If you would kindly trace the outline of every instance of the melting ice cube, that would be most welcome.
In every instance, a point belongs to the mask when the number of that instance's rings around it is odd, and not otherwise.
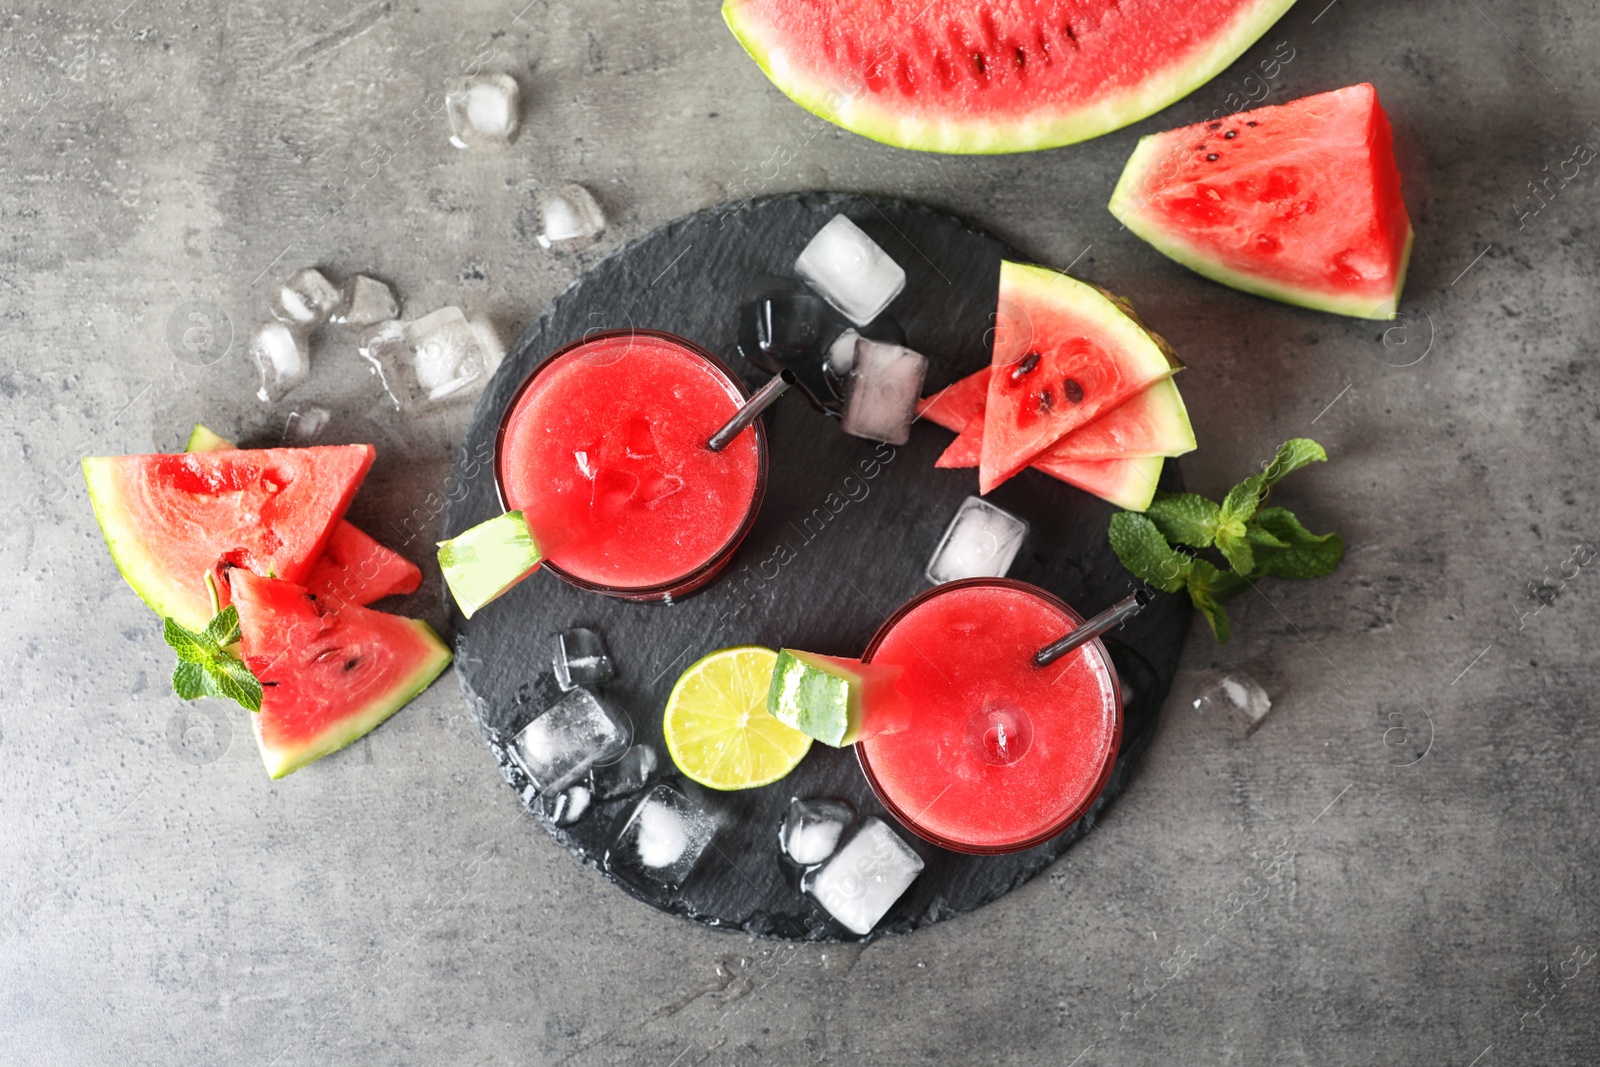
[[[549,248],[556,243],[592,240],[604,232],[606,223],[603,211],[591,193],[582,186],[574,183],[562,183],[543,192],[539,198],[542,232],[537,238],[542,247]]]
[[[420,403],[435,403],[470,395],[486,381],[504,355],[497,341],[486,334],[483,324],[470,322],[458,307],[445,307],[417,320],[385,322],[370,328],[360,336],[359,351],[373,366],[395,406],[404,409]]]
[[[348,277],[344,283],[341,304],[331,317],[332,322],[357,326],[369,326],[395,319],[399,313],[398,304],[392,290],[386,283],[362,274],[356,274]]]
[[[519,111],[519,89],[514,79],[505,74],[485,74],[466,79],[446,95],[446,105],[452,130],[451,144],[461,149],[506,144],[514,140],[520,128]]]
[[[1203,687],[1193,703],[1194,708],[1201,713],[1225,713],[1230,719],[1238,736],[1247,737],[1259,727],[1273,705],[1265,689],[1249,674],[1235,672],[1214,677]]]
[[[542,795],[559,792],[582,777],[591,767],[615,760],[627,749],[631,734],[631,722],[622,714],[603,703],[593,694],[583,689],[575,689],[530,722],[517,734],[511,747],[512,756]]]
[[[856,356],[856,344],[861,336],[853,329],[847,329],[834,339],[827,350],[826,361],[828,370],[841,379],[847,379],[854,368]]]
[[[573,784],[547,802],[546,812],[551,821],[560,826],[570,826],[582,819],[591,805],[593,798],[593,791],[588,784]]]
[[[975,496],[968,496],[960,505],[933,554],[926,571],[927,579],[936,584],[972,577],[1003,577],[1009,569],[1029,529],[1027,522]]]
[[[248,350],[258,367],[262,384],[257,395],[264,402],[274,402],[305,381],[309,375],[309,355],[306,338],[302,331],[279,321],[264,321],[254,328],[248,341]]]
[[[825,863],[808,874],[803,883],[804,889],[841,924],[858,935],[866,935],[903,894],[923,869],[924,861],[905,841],[880,819],[869,816],[847,843]]]
[[[928,364],[926,358],[913,350],[896,345],[862,339],[855,345],[855,364],[851,376],[841,428],[852,435],[896,445],[904,445],[909,439]]]
[[[906,286],[905,271],[851,220],[843,215],[836,215],[813,238],[795,262],[795,272],[857,326],[865,326],[878,316]]]
[[[830,799],[801,800],[795,797],[791,802],[780,828],[780,849],[794,862],[802,866],[811,866],[822,862],[832,855],[841,837],[854,817],[854,811],[845,803]]]
[[[631,746],[617,762],[595,771],[595,787],[600,799],[612,799],[637,793],[644,789],[659,765],[659,759],[652,745],[642,743]]]
[[[274,294],[270,303],[272,314],[280,321],[297,327],[310,327],[326,322],[342,303],[341,290],[316,268],[305,268],[295,272]]]
[[[313,444],[330,420],[332,415],[326,410],[320,407],[313,406],[302,410],[292,411],[286,419],[283,442],[286,447],[303,447]]]
[[[581,686],[600,686],[613,679],[616,673],[599,634],[584,628],[574,628],[555,635],[553,662],[554,674],[561,689],[565,691]]]
[[[710,845],[717,830],[714,819],[681,793],[667,785],[658,785],[643,797],[605,855],[606,869],[626,880],[649,882],[669,889],[681,886]]]

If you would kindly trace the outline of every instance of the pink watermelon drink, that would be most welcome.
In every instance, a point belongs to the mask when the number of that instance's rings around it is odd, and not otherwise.
[[[715,357],[687,341],[658,331],[634,330],[593,335],[550,356],[528,377],[501,426],[496,459],[497,481],[504,507],[524,512],[548,567],[576,586],[627,599],[657,600],[684,595],[707,583],[729,560],[754,521],[766,480],[766,445],[759,423],[740,433],[724,450],[712,452],[706,442],[735,414],[747,396],[739,381]]]
[[[1083,621],[1066,603],[1035,587],[1009,579],[973,579],[940,585],[910,600],[879,629],[863,657],[870,663],[899,666],[903,672],[896,687],[912,707],[908,728],[872,737],[856,745],[864,772],[884,805],[915,833],[943,847],[966,853],[1004,853],[1032,847],[1061,832],[1085,811],[1105,785],[1120,743],[1122,711],[1117,678],[1102,645],[1096,640],[1043,669],[1034,664],[1035,653]]]

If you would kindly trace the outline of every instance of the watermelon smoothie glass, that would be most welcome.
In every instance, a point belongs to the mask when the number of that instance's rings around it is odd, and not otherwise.
[[[521,386],[500,426],[495,457],[496,481],[503,507],[524,512],[538,539],[545,566],[576,587],[634,601],[671,601],[705,585],[727,564],[754,521],[766,484],[767,451],[764,431],[758,421],[717,452],[706,443],[741,407],[748,395],[737,377],[714,356],[690,342],[665,332],[635,329],[592,334],[548,356]]]
[[[913,832],[945,848],[964,853],[987,854],[1019,851],[1047,841],[1077,820],[1101,792],[1116,758],[1122,730],[1122,706],[1117,676],[1102,643],[1095,639],[1046,667],[1035,665],[1037,651],[1079,626],[1083,619],[1056,596],[1016,580],[979,578],[945,583],[914,597],[885,622],[869,644],[864,660],[902,668],[896,687],[912,708],[907,728],[873,736],[856,744],[861,767],[883,805]]]

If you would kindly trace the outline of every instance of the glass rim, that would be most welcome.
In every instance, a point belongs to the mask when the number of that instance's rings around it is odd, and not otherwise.
[[[1081,801],[1048,827],[1023,839],[1001,845],[988,845],[957,841],[918,824],[883,788],[873,770],[867,747],[871,740],[854,745],[858,762],[876,798],[897,821],[919,837],[950,851],[972,855],[997,855],[1021,852],[1045,843],[1062,833],[1081,818],[1102,794],[1119,755],[1124,723],[1124,711],[1119,677],[1115,664],[1099,637],[1083,645],[1083,649],[1093,649],[1108,675],[1113,718],[1112,727],[1099,773]],[[862,656],[863,662],[870,662],[888,634],[916,608],[937,597],[961,589],[980,587],[1010,589],[1028,594],[1063,612],[1076,626],[1085,618],[1058,596],[1036,585],[1007,577],[978,577],[957,580],[934,586],[915,595],[900,606],[882,623],[869,642]]]
[[[540,564],[565,582],[586,591],[632,600],[653,600],[685,595],[702,587],[727,563],[753,526],[765,494],[769,463],[766,433],[760,418],[750,425],[756,436],[757,464],[755,488],[745,517],[727,541],[705,562],[675,579],[646,586],[618,586],[576,576],[548,559]],[[588,332],[544,356],[527,374],[509,399],[496,429],[493,470],[497,498],[502,510],[509,510],[502,461],[507,430],[525,395],[538,377],[564,357],[590,344],[622,337],[645,337],[665,342],[705,362],[724,379],[743,403],[752,395],[740,377],[717,356],[694,342],[664,330],[629,327]]]

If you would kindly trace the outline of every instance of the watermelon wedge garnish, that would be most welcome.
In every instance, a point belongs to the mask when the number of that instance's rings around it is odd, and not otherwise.
[[[1394,318],[1405,277],[1414,232],[1401,193],[1390,124],[1372,85],[1361,84],[1145,137],[1130,158],[1111,198],[1110,209],[1127,227],[1169,257],[1211,279],[1247,292],[1323,311],[1376,319]]]
[[[229,565],[295,582],[306,581],[372,462],[375,451],[370,444],[200,453],[85,458],[81,463],[93,507],[116,565],[135,591],[157,612],[192,630],[202,630],[214,614],[205,579]],[[217,582],[218,594],[226,595],[225,583]]]
[[[386,547],[345,519],[335,526],[305,583],[310,591],[322,596],[336,596],[344,602],[366,605],[392,595],[408,594],[418,589],[422,576],[420,568],[404,557]],[[186,445],[185,452],[208,452],[235,449],[235,445],[202,424],[196,424]]]
[[[1291,6],[1293,0],[1073,0],[1010,0],[1005,4],[971,0],[724,0],[723,17],[737,38],[777,86],[805,109],[864,136],[906,148],[960,153],[1013,152],[1065,145],[1103,134],[1156,112],[1209,80],[1233,62]]]
[[[1165,342],[1142,326],[1126,305],[1093,286],[1048,269],[1002,261],[998,301],[978,484],[983,494],[1021,470],[1055,442],[1182,368]]]
[[[451,652],[425,622],[387,614],[350,603],[339,603],[313,595],[305,587],[234,568],[226,573],[240,621],[242,658],[263,686],[261,710],[252,716],[257,743],[269,775],[276,780],[366,734],[427,688],[450,662]]]

